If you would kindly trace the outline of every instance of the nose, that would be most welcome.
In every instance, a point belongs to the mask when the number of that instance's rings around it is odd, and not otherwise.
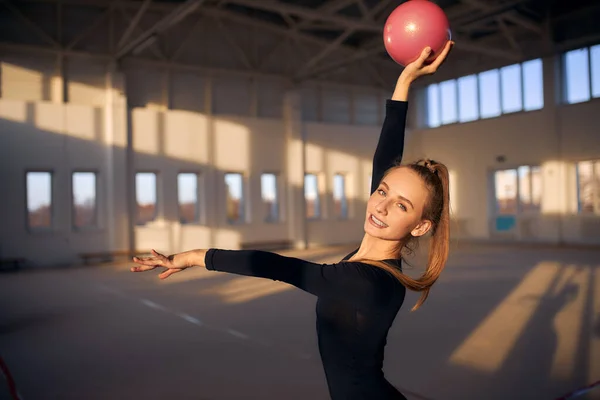
[[[387,202],[384,200],[380,201],[382,202],[377,203],[376,207],[375,205],[375,210],[376,210],[378,214],[385,215],[383,216],[387,215]]]

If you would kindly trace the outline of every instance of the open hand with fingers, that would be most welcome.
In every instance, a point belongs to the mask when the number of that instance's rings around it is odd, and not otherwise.
[[[445,47],[438,57],[432,62],[427,61],[431,53],[431,48],[424,48],[419,58],[405,67],[399,77],[391,100],[402,101],[407,101],[409,89],[412,83],[417,79],[422,76],[434,74],[444,62],[447,58],[454,44],[452,41],[448,41]]]
[[[161,254],[154,250],[151,251],[152,256],[148,257],[133,257],[133,261],[140,265],[131,268],[131,272],[143,272],[153,270],[159,267],[168,269],[158,275],[160,279],[165,279],[175,273],[183,271],[183,270],[192,266],[189,262],[189,257],[186,257],[184,253],[167,256]]]
[[[442,52],[439,55],[433,62],[429,63],[427,60],[431,53],[431,48],[425,48],[418,59],[406,66],[402,72],[399,79],[404,80],[407,82],[412,82],[422,76],[434,74],[445,61],[454,45],[454,41],[448,41]]]

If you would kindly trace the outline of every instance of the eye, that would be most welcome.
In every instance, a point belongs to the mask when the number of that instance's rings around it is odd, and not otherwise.
[[[378,192],[380,195],[385,196],[385,191],[381,189],[379,189]]]
[[[402,203],[398,203],[399,207],[404,211],[407,211],[407,209]]]

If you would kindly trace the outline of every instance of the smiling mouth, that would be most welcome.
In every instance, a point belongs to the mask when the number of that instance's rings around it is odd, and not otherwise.
[[[369,217],[369,222],[373,225],[379,228],[385,228],[389,226],[379,220],[372,214]]]

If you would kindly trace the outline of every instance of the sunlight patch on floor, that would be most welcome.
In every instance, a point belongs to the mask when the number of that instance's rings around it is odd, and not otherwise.
[[[216,295],[226,303],[231,304],[247,302],[258,298],[283,292],[294,289],[292,285],[265,279],[259,279],[252,277],[245,277],[235,279],[208,289],[203,290],[199,293],[203,295]]]
[[[554,355],[551,373],[552,378],[568,380],[573,376],[578,349],[582,345],[579,341],[588,294],[588,284],[590,277],[590,268],[570,265],[565,269],[557,286],[546,301],[553,303],[558,309],[553,324],[557,337],[557,346]]]
[[[548,290],[553,280],[560,270],[560,264],[555,262],[541,262],[530,271],[513,291],[509,294],[505,300],[496,307],[475,330],[457,349],[450,357],[451,364],[461,365],[474,368],[485,372],[492,373],[498,370],[508,356],[536,310],[544,295]]]
[[[189,282],[199,280],[206,280],[219,278],[220,276],[217,274],[212,273],[201,268],[191,268],[174,274],[168,277],[167,279],[161,280],[161,284],[169,285],[170,284],[175,284],[185,282]],[[162,269],[157,269],[157,274],[163,271]]]

